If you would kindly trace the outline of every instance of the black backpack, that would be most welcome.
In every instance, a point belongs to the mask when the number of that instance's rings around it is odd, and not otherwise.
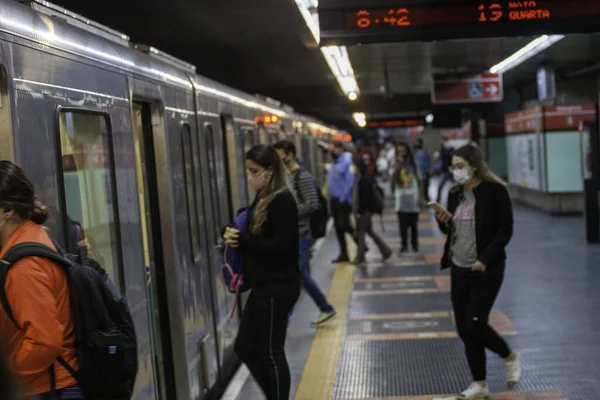
[[[22,243],[11,247],[0,261],[0,300],[7,316],[20,328],[14,317],[5,292],[6,277],[10,269],[16,262],[25,257],[40,257],[48,259],[64,269],[69,284],[70,302],[73,318],[79,369],[75,372],[60,355],[57,360],[77,381],[87,400],[128,400],[132,397],[134,384],[138,369],[137,342],[132,318],[126,300],[121,297],[107,274],[94,259],[88,258],[85,246],[79,249],[80,255],[67,254],[59,249],[58,253],[46,246],[39,243]],[[54,364],[49,369],[52,393],[56,392]]]
[[[316,190],[320,206],[319,210],[315,212],[311,215],[310,223],[311,235],[314,240],[325,237],[327,228],[327,224],[329,217],[328,206],[327,201],[322,194],[321,190],[316,180],[311,176]],[[299,182],[301,174],[305,170],[301,170],[296,173],[294,180],[294,188],[298,197],[301,203],[304,201],[300,190],[299,189]]]

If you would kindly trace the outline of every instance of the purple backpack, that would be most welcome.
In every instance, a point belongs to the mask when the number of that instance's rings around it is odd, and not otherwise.
[[[248,284],[244,281],[244,269],[243,252],[239,247],[235,248],[223,245],[221,248],[223,260],[223,275],[225,283],[231,293],[235,293],[236,297],[233,309],[231,315],[233,317],[236,306],[237,306],[238,294],[248,291],[250,288]],[[249,207],[240,209],[237,213],[235,225],[237,229],[243,232],[249,231],[249,225],[248,216],[250,209]]]

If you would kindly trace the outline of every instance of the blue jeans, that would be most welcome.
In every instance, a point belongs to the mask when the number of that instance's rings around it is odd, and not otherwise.
[[[76,385],[71,387],[59,390],[57,392],[58,398],[57,396],[56,400],[84,400],[85,398],[81,390],[78,385]],[[53,397],[48,393],[44,393],[46,394],[42,394],[26,398],[26,400],[48,400]]]
[[[328,303],[325,296],[310,275],[309,270],[309,250],[312,243],[312,237],[310,233],[308,233],[300,237],[299,246],[299,268],[302,286],[322,312],[330,312],[334,311],[333,307]]]

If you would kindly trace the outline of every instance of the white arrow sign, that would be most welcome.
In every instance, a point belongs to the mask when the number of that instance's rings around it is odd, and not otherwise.
[[[496,95],[498,91],[498,87],[494,84],[491,84],[485,88],[485,91],[491,95],[491,96],[495,96]]]

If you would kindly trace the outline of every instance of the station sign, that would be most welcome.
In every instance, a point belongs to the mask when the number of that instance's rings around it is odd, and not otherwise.
[[[433,75],[432,101],[435,104],[480,103],[501,102],[503,99],[503,84],[502,75],[487,73],[486,74],[468,75],[461,74],[443,75]]]
[[[506,0],[461,0],[431,1],[425,2],[421,0],[320,0],[319,5],[319,13],[321,45],[346,45],[366,43],[387,42],[428,41],[490,37],[524,36],[548,34],[589,33],[598,31],[597,22],[600,17],[600,0],[524,0],[520,1]]]
[[[426,125],[425,117],[416,117],[414,118],[408,118],[380,120],[369,120],[367,126],[370,128],[396,128],[413,127],[417,127]]]

